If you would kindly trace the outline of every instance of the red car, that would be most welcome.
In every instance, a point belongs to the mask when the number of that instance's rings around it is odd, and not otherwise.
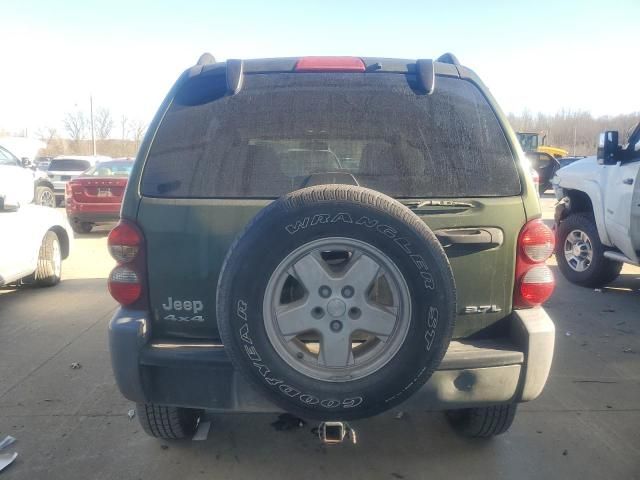
[[[103,161],[85,171],[82,175],[66,183],[65,198],[65,205],[70,224],[76,233],[89,233],[95,225],[118,221],[124,192],[134,161],[132,159]]]

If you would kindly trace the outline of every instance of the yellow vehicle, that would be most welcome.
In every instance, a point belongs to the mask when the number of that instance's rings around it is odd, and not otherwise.
[[[522,147],[525,152],[537,152],[546,153],[556,158],[559,158],[567,156],[568,152],[567,150],[557,147],[546,145],[546,134],[542,134],[537,132],[515,132]]]

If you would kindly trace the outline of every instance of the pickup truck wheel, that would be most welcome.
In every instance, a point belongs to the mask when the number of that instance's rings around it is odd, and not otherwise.
[[[165,439],[183,439],[191,436],[195,433],[202,410],[157,405],[151,404],[136,404],[136,410],[139,421],[145,433],[153,437]]]
[[[45,186],[38,186],[35,190],[35,203],[38,205],[56,208],[56,200],[54,191],[50,188]]]
[[[556,252],[556,259],[560,270],[567,279],[573,283],[591,288],[604,286],[617,278],[622,268],[622,263],[609,259],[604,256],[606,248],[600,241],[595,223],[592,217],[582,213],[570,215],[560,223],[557,231]]]
[[[511,426],[514,420],[517,409],[517,404],[511,404],[446,411],[446,415],[449,422],[456,431],[465,436],[477,438],[486,438],[505,433]]]
[[[423,385],[438,366],[449,344],[455,317],[455,285],[450,265],[442,247],[427,225],[405,206],[385,195],[365,188],[343,185],[320,185],[290,193],[264,208],[237,238],[229,250],[220,274],[217,295],[217,320],[224,346],[235,366],[261,391],[283,409],[303,417],[322,420],[347,420],[371,416],[393,407],[406,399]]]
[[[33,277],[37,286],[53,286],[60,282],[61,276],[61,270],[62,258],[59,240],[56,234],[52,231],[48,231],[45,235],[42,241],[39,252],[37,267]]]

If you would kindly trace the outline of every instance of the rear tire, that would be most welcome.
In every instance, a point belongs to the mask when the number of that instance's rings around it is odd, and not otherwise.
[[[576,213],[570,215],[560,223],[557,230],[556,253],[556,259],[558,266],[564,277],[574,284],[592,288],[604,286],[617,278],[623,266],[622,262],[613,261],[603,255],[608,248],[601,243],[594,220],[590,215],[583,213]],[[584,256],[591,255],[591,259],[586,263],[580,261],[581,256],[575,255],[568,259],[566,255],[573,256],[566,251],[570,245],[577,243],[584,248]]]
[[[34,202],[38,205],[56,208],[56,199],[54,191],[50,188],[45,186],[38,186],[35,190],[35,195]]]
[[[72,219],[71,224],[72,228],[74,232],[81,234],[87,234],[91,232],[93,227],[93,224],[89,222],[83,222],[73,221]]]
[[[165,439],[183,439],[191,436],[195,433],[202,410],[157,405],[151,404],[136,404],[136,410],[139,421],[144,431],[150,436]]]
[[[62,260],[60,244],[57,235],[52,231],[48,231],[45,235],[42,242],[39,253],[37,267],[33,277],[37,286],[52,286],[58,284],[61,278],[61,264]]]
[[[450,410],[446,412],[447,419],[454,429],[459,433],[465,436],[476,438],[487,438],[504,433],[510,428],[513,423],[517,409],[517,404],[513,403],[511,404],[456,410]]]

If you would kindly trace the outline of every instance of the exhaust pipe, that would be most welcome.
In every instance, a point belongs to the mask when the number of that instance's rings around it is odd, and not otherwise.
[[[321,442],[328,445],[342,444],[345,439],[351,440],[352,444],[357,444],[357,436],[355,430],[345,422],[331,421],[329,422],[321,422],[318,428],[318,434]]]

